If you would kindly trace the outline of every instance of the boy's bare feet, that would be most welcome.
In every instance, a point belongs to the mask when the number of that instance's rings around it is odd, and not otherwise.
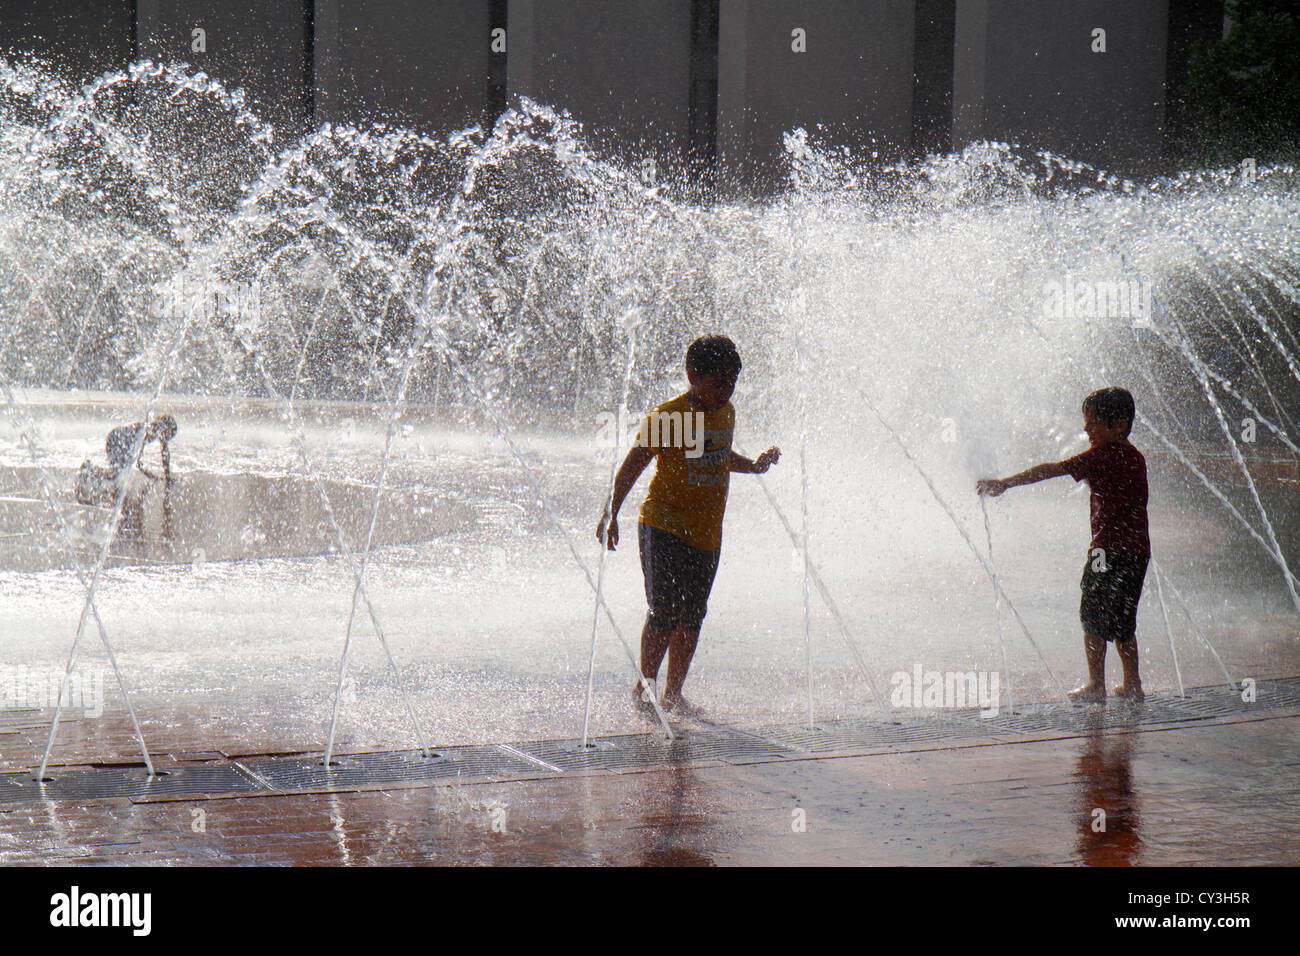
[[[1106,692],[1104,686],[1091,682],[1091,681],[1069,692],[1068,696],[1071,701],[1078,703],[1104,703],[1106,699]]]
[[[671,712],[676,716],[682,718],[692,718],[699,717],[701,713],[700,709],[688,702],[682,697],[678,696],[670,702],[663,702],[664,709]]]
[[[638,681],[632,688],[632,700],[639,710],[653,712],[653,691],[646,691],[642,683]],[[652,681],[651,685],[652,689],[654,685]]]
[[[1141,701],[1145,699],[1145,694],[1141,684],[1131,685],[1121,684],[1112,688],[1112,694],[1117,697],[1134,701]]]

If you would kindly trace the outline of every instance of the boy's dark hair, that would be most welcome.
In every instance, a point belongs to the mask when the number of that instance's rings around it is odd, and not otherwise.
[[[156,416],[153,420],[153,424],[155,428],[155,433],[162,432],[166,434],[166,440],[170,441],[177,433],[178,429],[177,423],[174,417],[168,413],[164,413]]]
[[[686,356],[686,369],[699,375],[708,375],[719,371],[737,375],[743,366],[735,345],[730,338],[720,335],[712,335],[699,337],[689,346]]]
[[[1130,391],[1119,387],[1108,387],[1094,391],[1084,399],[1082,409],[1085,414],[1089,411],[1093,412],[1097,418],[1109,427],[1120,419],[1127,420],[1129,427],[1125,435],[1130,434],[1135,415],[1135,403]]]

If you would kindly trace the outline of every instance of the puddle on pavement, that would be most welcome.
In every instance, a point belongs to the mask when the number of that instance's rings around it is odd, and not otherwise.
[[[164,495],[161,483],[154,483],[144,500],[142,534],[122,527],[111,549],[109,563],[116,566],[189,563],[337,553],[337,539],[316,484],[302,477],[192,472],[174,476],[168,501],[170,534],[164,534]],[[74,497],[75,471],[48,470],[57,517],[40,492],[41,470],[34,468],[0,468],[0,570],[33,571],[73,567],[70,545],[83,567],[93,564],[107,535],[112,509],[78,504]],[[472,526],[476,511],[464,502],[426,489],[386,489],[376,517],[373,547],[415,543]],[[335,518],[350,548],[360,548],[369,527],[374,486],[321,480]],[[57,532],[61,522],[67,530],[67,545]]]

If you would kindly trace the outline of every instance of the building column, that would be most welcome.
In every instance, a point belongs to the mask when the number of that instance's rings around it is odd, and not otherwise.
[[[952,150],[953,128],[953,107],[955,0],[915,0],[913,58],[913,101],[911,143],[911,155],[921,157],[934,153],[946,154]]]
[[[498,29],[505,30],[506,44],[504,53],[493,52],[489,58],[489,69],[487,87],[486,114],[484,118],[484,128],[490,131],[507,107],[509,99],[509,87],[508,68],[511,44],[509,29],[509,0],[489,0],[489,34],[490,38]]]
[[[706,189],[711,186],[717,155],[718,84],[718,34],[719,0],[691,0],[691,43],[687,125],[686,164]]]
[[[339,46],[340,0],[314,0],[312,55],[313,119],[316,124],[336,121],[338,108],[340,64]]]
[[[747,137],[746,100],[747,74],[747,0],[720,0],[718,30],[716,140],[716,158],[720,182],[735,186],[744,175],[747,162]]]
[[[534,67],[536,0],[508,0],[507,17],[507,71],[506,90],[507,100],[513,100],[519,96],[535,96]]]
[[[955,12],[951,149],[958,152],[971,142],[985,138],[985,94],[987,63],[988,0],[957,0]]]
[[[159,15],[159,5],[158,0],[136,0],[136,38],[136,59],[154,58],[158,53],[157,34]]]

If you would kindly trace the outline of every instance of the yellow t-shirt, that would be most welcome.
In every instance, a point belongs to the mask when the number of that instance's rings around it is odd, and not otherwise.
[[[729,485],[729,470],[734,422],[734,408],[729,402],[717,411],[707,413],[692,403],[686,392],[654,408],[643,421],[636,442],[653,450],[657,458],[657,467],[639,514],[640,522],[676,535],[694,547],[703,550],[715,550],[720,547],[723,520]]]

